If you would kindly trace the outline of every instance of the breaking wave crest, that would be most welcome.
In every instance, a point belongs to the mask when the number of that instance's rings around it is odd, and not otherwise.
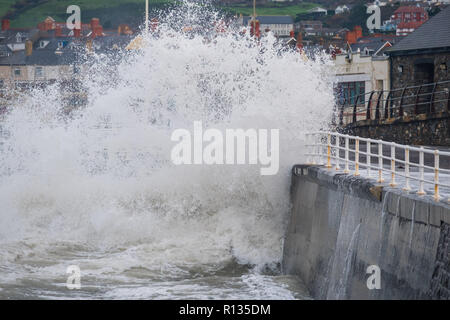
[[[225,32],[216,32],[216,27],[223,19],[218,12],[187,2],[161,16],[157,32],[142,35],[141,50],[119,51],[113,55],[88,54],[80,76],[87,98],[87,104],[68,113],[58,84],[34,91],[13,104],[1,124],[0,187],[0,266],[4,283],[14,283],[30,274],[50,279],[65,277],[60,268],[78,263],[87,277],[108,277],[115,274],[121,282],[135,270],[145,270],[155,277],[183,277],[197,269],[205,271],[226,269],[229,264],[256,266],[256,270],[276,270],[281,260],[283,239],[289,208],[290,168],[302,160],[302,131],[326,128],[331,118],[333,98],[328,72],[330,62],[320,54],[311,60],[295,51],[284,50],[273,35],[256,42],[238,27],[228,26]],[[241,165],[205,166],[175,166],[170,162],[171,134],[176,128],[192,129],[193,121],[202,121],[205,128],[274,128],[280,130],[280,170],[276,176],[261,176],[258,167]]]

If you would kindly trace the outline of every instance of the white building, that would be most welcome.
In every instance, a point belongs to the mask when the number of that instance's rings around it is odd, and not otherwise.
[[[290,32],[294,30],[294,22],[291,16],[257,16],[257,20],[259,21],[260,25],[260,31],[262,35],[265,32],[272,32],[276,36],[282,37],[286,37],[290,36]],[[251,24],[252,17],[243,17],[243,24],[246,26],[250,26]]]
[[[309,10],[308,13],[311,13],[321,15],[327,15],[327,10],[323,8],[319,7],[315,7],[315,8]]]
[[[339,5],[341,6],[337,6],[335,10],[335,14],[341,14],[347,12],[351,11],[350,10],[350,8],[348,6],[344,5]]]
[[[362,110],[357,116],[365,118],[369,96],[371,91],[378,91],[374,94],[372,102],[377,100],[379,91],[383,90],[385,96],[390,89],[390,69],[389,58],[383,54],[383,50],[391,46],[390,42],[375,39],[373,42],[368,43],[354,44],[349,48],[348,53],[337,55],[335,62],[335,69],[338,94],[342,103],[345,99],[345,104],[349,106],[344,111],[344,124],[352,121],[354,103],[358,102],[358,107]],[[372,104],[372,116],[375,117],[375,106]],[[360,95],[357,102],[355,97]]]

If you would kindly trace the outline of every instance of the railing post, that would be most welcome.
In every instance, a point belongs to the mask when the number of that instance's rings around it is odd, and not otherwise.
[[[400,102],[399,109],[399,117],[403,117],[403,105],[404,95],[406,91],[406,87],[404,87],[402,91]]]
[[[344,173],[349,173],[349,138],[347,134],[345,137],[345,166]]]
[[[434,101],[435,92],[437,84],[438,83],[434,83],[430,99],[430,104],[429,108],[430,107],[429,111],[430,113],[434,113],[435,112]]]
[[[327,161],[326,168],[330,169],[332,168],[331,161],[331,135],[329,132],[327,135]]]
[[[344,119],[344,111],[346,103],[347,98],[344,98],[344,101],[340,108],[339,120],[339,124],[342,125],[344,124],[343,117]]]
[[[367,108],[366,119],[369,120],[371,119],[371,108],[372,98],[374,94],[375,91],[372,91],[369,97]]]
[[[389,91],[389,92],[386,99],[385,104],[385,108],[384,117],[385,119],[389,118],[389,107],[390,99],[392,92],[393,91]]]
[[[409,147],[406,147],[405,150],[405,187],[402,189],[405,191],[409,191],[411,190],[410,185],[410,174],[409,151],[410,153]]]
[[[372,142],[368,141],[366,143],[366,154],[367,172],[368,178],[370,178],[371,172],[371,167],[370,169],[371,163],[371,143]]]
[[[357,95],[356,98],[353,111],[353,123],[357,122],[357,106],[359,99],[359,95]]]
[[[395,144],[393,141],[391,144],[391,180],[390,185],[391,187],[395,187],[397,185],[395,181],[395,148]]]
[[[355,140],[355,171],[354,175],[356,176],[358,176],[360,175],[359,170],[359,137],[356,137]]]
[[[435,150],[434,155],[435,164],[434,165],[434,174],[435,172],[434,179],[434,199],[435,201],[439,201],[440,197],[439,192],[439,151],[437,150]]]
[[[340,158],[340,140],[338,135],[336,133],[336,139],[335,143],[336,151],[336,163],[335,170],[340,170],[339,162]]]
[[[382,89],[381,91],[377,101],[375,116],[375,119],[380,119],[381,115],[380,112],[380,102],[383,96],[384,92]]]
[[[381,183],[384,181],[383,176],[383,156],[382,149],[383,147],[382,140],[379,140],[378,145],[378,178],[377,182],[380,183]]]
[[[419,100],[419,96],[422,86],[423,85],[420,85],[416,93],[415,109],[415,113],[416,115],[419,114],[418,105]]]
[[[322,165],[323,164],[322,153],[322,138],[320,134],[318,134],[316,138],[316,143],[318,150],[317,155],[318,153],[318,157],[317,161],[318,165]]]
[[[419,191],[416,193],[420,195],[424,195],[426,194],[424,190],[424,151],[423,153],[424,148],[423,146],[419,148],[421,149],[421,150],[419,154],[419,172],[420,176],[419,181]]]

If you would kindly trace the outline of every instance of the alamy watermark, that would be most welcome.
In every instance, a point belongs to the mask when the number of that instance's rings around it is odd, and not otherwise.
[[[372,5],[367,7],[367,9],[366,13],[371,14],[371,15],[367,20],[366,24],[368,29],[372,31],[376,29],[380,29],[381,27],[381,11],[379,6],[375,5]]]
[[[203,164],[210,165],[242,165],[246,164],[253,165],[261,165],[260,171],[261,175],[274,175],[278,173],[279,167],[279,129],[269,129],[226,129],[224,133],[218,129],[210,128],[203,131],[203,126],[201,121],[194,121],[192,134],[188,129],[177,129],[172,133],[171,140],[178,143],[172,148],[171,157],[172,162],[176,165],[199,165]]]
[[[367,267],[366,273],[370,275],[367,280],[367,287],[369,290],[380,289],[381,289],[381,271],[379,266],[377,265],[371,265]]]
[[[67,14],[71,14],[68,18],[66,22],[67,27],[69,30],[78,29],[76,30],[81,30],[81,10],[79,6],[75,5],[69,5],[66,11]]]
[[[67,289],[72,290],[77,289],[77,290],[81,289],[81,271],[79,266],[75,265],[72,265],[67,268],[66,273],[69,274],[68,279],[67,277],[66,285]]]

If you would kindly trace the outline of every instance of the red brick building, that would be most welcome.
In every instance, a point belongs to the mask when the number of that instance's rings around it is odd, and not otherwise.
[[[424,8],[413,6],[402,6],[397,9],[392,16],[392,20],[397,23],[397,30],[396,34],[399,36],[405,36],[412,32],[422,25],[425,21],[426,22],[429,18],[428,14]]]

